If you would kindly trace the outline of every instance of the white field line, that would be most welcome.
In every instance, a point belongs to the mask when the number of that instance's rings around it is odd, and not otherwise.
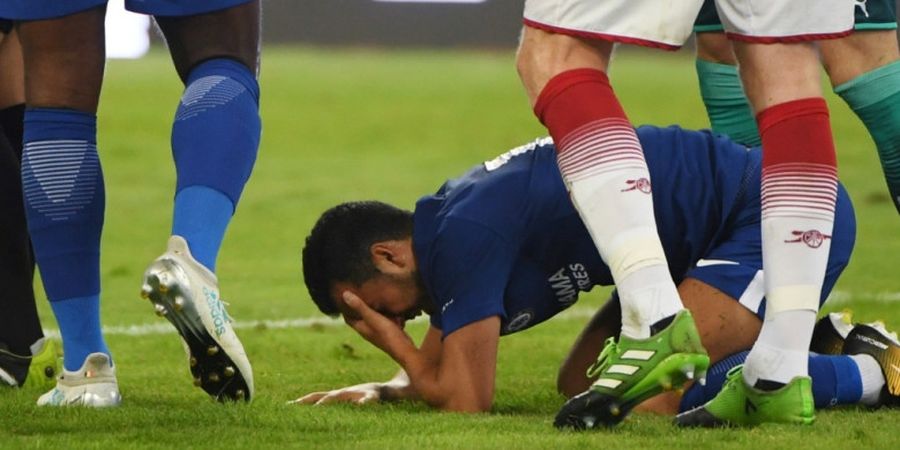
[[[344,320],[322,316],[312,317],[276,320],[236,321],[231,324],[236,329],[299,329],[317,327],[330,327],[344,325]],[[861,292],[833,291],[829,297],[828,305],[849,306],[855,301],[863,301],[883,303],[900,302],[900,292]],[[138,336],[160,334],[172,334],[176,332],[173,326],[160,318],[160,322],[130,325],[119,325],[103,326],[104,335],[115,335]],[[579,320],[592,317],[597,310],[593,308],[576,306],[556,316],[552,320]],[[44,329],[45,336],[58,337],[60,332],[56,329]],[[428,318],[423,315],[416,318],[413,322],[425,322]]]
[[[885,303],[900,302],[900,292],[860,292],[838,291],[833,291],[829,296],[827,300],[828,304],[833,305],[846,305],[851,304],[855,301],[863,300],[868,302]]]

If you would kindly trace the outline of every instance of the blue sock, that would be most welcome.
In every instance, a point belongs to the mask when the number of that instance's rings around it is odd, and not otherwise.
[[[80,368],[86,355],[93,352],[109,353],[101,333],[99,317],[100,274],[99,269],[100,243],[105,203],[104,183],[96,146],[96,118],[93,114],[65,109],[37,108],[25,110],[23,147],[22,178],[28,228],[44,287],[59,325],[65,350],[64,366],[70,371]]]
[[[189,244],[191,252],[195,259],[211,271],[215,272],[216,258],[227,227],[231,219],[234,207],[230,198],[221,192],[205,186],[191,186],[182,190],[176,195],[175,202],[172,234],[182,236]]]
[[[73,371],[80,369],[85,359],[91,353],[98,352],[110,354],[101,332],[99,308],[99,295],[94,295],[50,302],[50,304],[59,325],[64,345],[64,366],[66,370]]]
[[[847,355],[822,355],[811,353],[809,361],[809,373],[813,381],[812,386],[816,409],[845,404],[853,404],[858,403],[863,393],[862,381],[857,364]]]
[[[811,353],[809,357],[809,374],[812,379],[812,385],[814,400],[816,408],[823,408],[831,406],[858,403],[862,395],[862,380],[856,363],[848,355],[822,355]],[[715,396],[724,384],[727,372],[736,365],[743,363],[749,351],[744,351],[732,355],[713,365],[707,375],[707,382],[704,387],[695,382],[684,394],[678,411],[686,411],[704,404]]]
[[[679,412],[687,411],[704,404],[713,398],[718,393],[725,382],[728,371],[732,368],[743,363],[750,351],[743,351],[731,355],[714,364],[708,369],[705,386],[695,382],[683,393],[679,408]]]
[[[177,173],[173,234],[184,236],[195,258],[210,270],[215,271],[215,260],[226,229],[255,163],[261,132],[261,123],[258,112],[259,87],[254,75],[245,65],[231,59],[219,58],[206,61],[195,67],[188,76],[184,93],[179,104],[172,130],[172,147]]]

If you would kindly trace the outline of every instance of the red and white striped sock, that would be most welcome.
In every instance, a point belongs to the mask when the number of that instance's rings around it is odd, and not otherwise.
[[[592,69],[577,69],[562,73],[551,79],[541,93],[535,106],[535,113],[547,127],[556,144],[560,170],[575,205],[603,259],[610,268],[619,293],[622,309],[622,333],[636,339],[650,336],[650,325],[684,308],[668,269],[665,255],[657,233],[652,201],[650,177],[638,137],[620,105],[604,72]]]
[[[837,175],[835,153],[826,102],[821,98],[808,98],[780,104],[762,111],[757,117],[764,150],[763,158],[761,202],[763,258],[766,292],[766,316],[759,338],[747,358],[744,373],[745,379],[753,385],[759,378],[787,384],[793,377],[807,374],[807,354],[818,308],[830,247],[837,190]]]

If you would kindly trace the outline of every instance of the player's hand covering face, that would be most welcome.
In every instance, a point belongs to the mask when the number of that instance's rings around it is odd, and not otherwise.
[[[343,291],[342,296],[344,303],[353,314],[344,314],[344,321],[361,335],[366,340],[395,358],[404,350],[414,346],[412,339],[405,332],[402,327],[404,320],[392,320],[368,306],[360,297],[349,291]]]

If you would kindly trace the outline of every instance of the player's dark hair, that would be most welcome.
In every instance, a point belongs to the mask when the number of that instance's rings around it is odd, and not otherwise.
[[[305,283],[312,299],[323,313],[330,315],[338,315],[339,311],[331,295],[331,287],[338,282],[348,282],[359,285],[375,276],[379,273],[372,262],[370,252],[371,245],[377,242],[407,238],[412,235],[413,223],[413,213],[379,201],[360,201],[340,204],[324,212],[318,220],[306,240],[302,253],[303,274]]]

